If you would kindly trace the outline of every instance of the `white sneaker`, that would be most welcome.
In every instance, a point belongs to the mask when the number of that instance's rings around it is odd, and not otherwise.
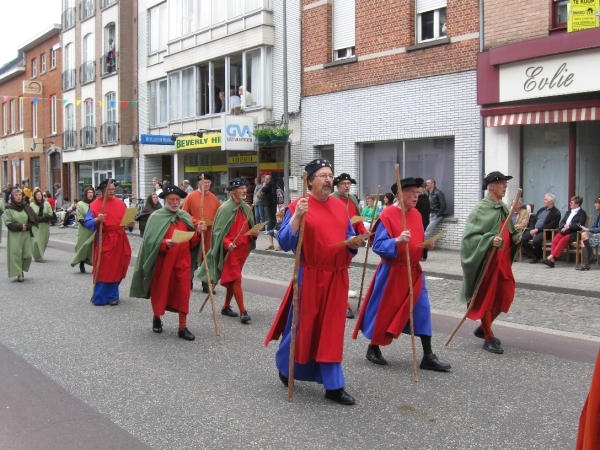
[[[358,297],[358,293],[355,291],[349,290],[348,293],[348,298],[356,298]]]

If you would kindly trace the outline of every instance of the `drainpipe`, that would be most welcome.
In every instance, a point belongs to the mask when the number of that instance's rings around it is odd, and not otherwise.
[[[480,134],[479,167],[479,171],[480,179],[484,177],[485,171],[485,135],[484,118],[480,113]],[[484,43],[484,0],[479,0],[479,32],[480,48],[480,52],[483,52],[485,48]],[[481,200],[484,196],[484,191],[479,188],[479,196]]]

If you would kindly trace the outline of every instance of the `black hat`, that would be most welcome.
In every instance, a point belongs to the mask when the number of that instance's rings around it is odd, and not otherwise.
[[[347,180],[351,182],[351,184],[356,184],[356,180],[352,179],[350,175],[346,173],[343,173],[334,178],[333,182],[333,186],[337,186],[341,181],[347,181]]]
[[[108,185],[109,179],[105,179],[98,185],[96,189],[98,190],[102,190],[106,189]],[[115,183],[114,180],[111,180],[113,184]]]
[[[167,195],[174,194],[178,195],[181,199],[187,197],[187,193],[175,185],[168,185],[163,188],[163,189],[161,193],[159,194],[159,198],[164,199]]]
[[[230,179],[229,185],[227,188],[228,191],[244,186],[248,186],[248,181],[244,178],[235,178],[231,180]]]
[[[493,171],[484,177],[483,186],[483,190],[487,189],[488,185],[496,181],[503,180],[510,180],[514,177],[507,175],[505,175],[498,171]]]
[[[320,158],[321,159],[317,159],[313,160],[307,164],[306,163],[305,170],[307,174],[307,177],[311,177],[315,172],[324,167],[327,167],[332,168],[332,166],[330,162],[326,159]]]
[[[205,174],[199,173],[197,177],[197,181],[201,181],[202,179],[202,175],[204,175],[204,180],[211,180],[212,182],[212,176],[208,173],[203,173]]]
[[[416,187],[422,187],[424,180],[421,178],[414,178],[410,177],[401,180],[401,185],[402,189],[415,186]],[[391,190],[394,195],[397,195],[397,183],[395,183],[391,186]]]

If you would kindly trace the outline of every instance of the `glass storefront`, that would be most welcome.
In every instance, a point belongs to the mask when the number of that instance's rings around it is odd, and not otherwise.
[[[77,192],[78,198],[82,198],[84,190],[90,186],[96,187],[104,180],[110,178],[115,179],[119,184],[115,191],[118,196],[131,195],[132,191],[132,177],[131,173],[132,163],[132,159],[118,159],[116,160],[104,160],[77,164]]]

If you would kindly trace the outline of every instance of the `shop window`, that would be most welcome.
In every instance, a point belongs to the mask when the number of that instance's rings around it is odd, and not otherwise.
[[[164,79],[153,81],[149,83],[149,89],[150,93],[149,100],[150,101],[149,108],[149,125],[154,126],[166,123],[168,120],[167,111],[168,113],[167,86],[167,80],[165,77]]]
[[[417,43],[425,42],[446,37],[446,0],[417,0],[416,4],[417,18]]]
[[[567,28],[567,23],[568,7],[569,1],[567,0],[552,0],[552,28],[556,29],[559,28]]]

